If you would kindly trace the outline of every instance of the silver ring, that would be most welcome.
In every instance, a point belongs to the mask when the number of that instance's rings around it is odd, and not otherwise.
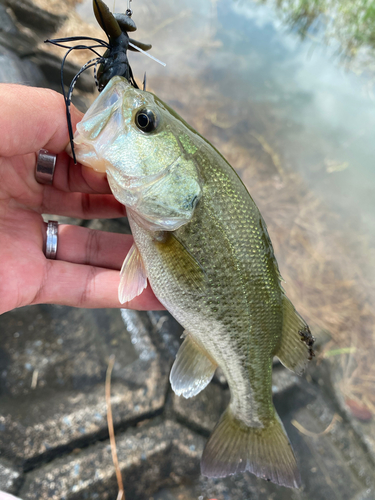
[[[46,238],[46,242],[45,255],[47,259],[56,259],[58,239],[58,221],[48,221],[47,225]]]
[[[52,185],[54,173],[55,172],[56,160],[57,155],[49,153],[46,149],[40,149],[38,153],[35,173],[35,177],[38,183],[43,184]]]

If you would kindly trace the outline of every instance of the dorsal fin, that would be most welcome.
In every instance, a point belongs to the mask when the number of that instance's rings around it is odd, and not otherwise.
[[[284,366],[301,376],[308,362],[314,355],[312,347],[315,339],[311,334],[308,326],[301,316],[298,314],[290,300],[284,294],[283,299],[283,323],[281,341],[280,345],[275,354]]]

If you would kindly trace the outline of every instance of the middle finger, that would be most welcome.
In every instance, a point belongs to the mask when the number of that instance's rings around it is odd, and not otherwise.
[[[126,210],[125,206],[118,202],[113,195],[105,194],[96,194],[69,192],[63,192],[51,186],[45,186],[43,192],[43,198],[41,206],[39,208],[40,213],[44,213],[84,219],[107,218],[116,218],[126,216]]]
[[[125,234],[114,233],[91,229],[80,226],[61,224],[58,228],[58,245],[56,259],[78,264],[83,264],[116,270],[120,270],[123,262],[133,243],[133,236]]]

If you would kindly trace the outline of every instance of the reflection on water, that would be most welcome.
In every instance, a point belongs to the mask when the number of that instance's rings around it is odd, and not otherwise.
[[[374,29],[375,13],[374,4],[365,0],[316,0],[312,1],[278,0],[262,0],[276,8],[284,23],[290,26],[300,34],[303,38],[307,37],[311,38],[324,36],[326,45],[333,45],[336,51],[345,58],[354,59],[359,59],[359,65],[367,64],[366,71],[374,71],[374,52],[375,42]]]
[[[167,62],[166,70],[140,55],[130,54],[135,73],[141,81],[145,69],[150,86],[155,89],[154,76],[164,78],[163,87],[157,89],[162,98],[168,99],[168,79],[199,78],[203,86],[210,86],[219,98],[230,98],[234,107],[254,101],[266,105],[273,112],[272,126],[279,128],[272,141],[286,166],[303,174],[309,184],[329,205],[364,225],[362,230],[375,235],[375,198],[373,191],[375,172],[373,165],[375,143],[373,136],[375,121],[373,94],[369,90],[369,81],[344,68],[337,53],[337,45],[331,38],[329,47],[325,42],[327,33],[336,33],[342,43],[359,46],[360,42],[374,42],[365,20],[353,26],[355,11],[360,14],[357,2],[337,2],[336,22],[327,22],[327,1],[313,2],[281,2],[281,14],[270,5],[263,5],[250,1],[160,1],[133,0],[132,6],[138,27],[136,38],[153,42],[153,55]],[[78,5],[77,10],[84,18],[95,23],[91,0]],[[239,139],[233,116],[227,116],[223,123],[213,123],[231,128],[234,140]],[[261,118],[249,116],[246,125],[241,117],[241,126],[256,129]],[[296,24],[305,33],[304,41],[284,23]],[[125,11],[128,2],[116,0],[116,11]],[[323,19],[329,31],[323,31],[324,24],[318,24],[318,19]],[[363,6],[362,17],[366,17],[367,11]],[[351,40],[347,35],[351,26]],[[229,109],[226,114],[234,115]]]
[[[368,380],[375,380],[375,369],[372,362],[374,352],[375,206],[375,143],[373,136],[375,121],[372,75],[368,72],[350,69],[341,55],[347,53],[370,56],[374,39],[371,17],[365,7],[371,3],[313,1],[309,2],[290,1],[258,3],[253,1],[215,0],[210,1],[134,0],[132,6],[138,29],[133,38],[153,43],[152,55],[168,63],[165,69],[141,54],[129,54],[134,73],[140,82],[146,69],[150,89],[167,102],[222,152],[239,172],[265,217],[273,240],[288,294],[301,312],[315,327],[315,334],[327,329],[332,337],[343,365],[342,391],[346,398],[354,398],[375,414],[375,390]],[[94,21],[90,0],[76,7],[84,19]],[[116,11],[126,11],[127,3],[116,0]]]

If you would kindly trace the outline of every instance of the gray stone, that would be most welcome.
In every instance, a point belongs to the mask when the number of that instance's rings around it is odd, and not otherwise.
[[[66,16],[53,14],[40,8],[30,0],[5,0],[6,5],[11,8],[20,23],[42,33],[46,36],[57,31],[58,27],[66,20]]]
[[[171,315],[168,311],[149,311],[147,314],[152,326],[150,330],[150,334],[154,343],[156,346],[157,350],[163,354],[164,359],[168,359],[171,367],[181,343],[182,342],[181,337],[183,333],[183,328]]]
[[[199,460],[203,447],[203,439],[172,421],[161,422],[157,419],[153,422],[144,424],[116,436],[116,445],[119,464],[122,474],[126,498],[133,500],[143,500],[147,498],[163,485],[175,485],[184,479],[197,477],[199,470]],[[109,441],[93,445],[89,449],[77,450],[74,454],[60,458],[29,473],[20,493],[23,500],[35,499],[46,500],[71,500],[81,498],[115,499],[117,495],[117,486]]]
[[[0,46],[0,83],[20,83],[32,86],[37,86],[41,87],[47,85],[47,81],[37,65],[36,65],[30,61],[22,59],[12,51]]]
[[[374,414],[368,421],[362,421],[351,411],[350,407],[346,404],[344,396],[342,392],[342,381],[343,379],[342,366],[332,358],[332,360],[328,359],[325,364],[325,366],[321,366],[319,372],[315,375],[323,380],[331,395],[337,402],[340,408],[350,422],[352,427],[358,435],[363,443],[366,447],[371,455],[374,462],[375,462],[375,418]]]
[[[178,420],[206,434],[206,435],[212,431],[229,402],[230,397],[230,393],[228,389],[224,390],[217,384],[211,383],[195,397],[187,399],[183,397],[179,397],[173,394],[173,409]]]
[[[22,474],[19,469],[16,468],[9,462],[0,458],[0,492],[3,491],[10,493],[15,493],[19,486],[22,479]]]
[[[296,386],[300,383],[301,379],[291,371],[285,368],[281,364],[277,364],[279,365],[274,366],[272,376],[272,392],[274,396],[282,393]]]
[[[204,499],[209,498],[239,500],[245,498],[258,499],[274,498],[281,499],[295,498],[302,499],[306,498],[304,491],[308,492],[309,498],[336,498],[342,500],[358,498],[370,491],[375,494],[374,481],[374,465],[369,455],[358,440],[350,425],[336,414],[334,425],[329,427],[335,414],[335,409],[331,403],[322,396],[316,386],[308,384],[283,368],[274,369],[273,388],[275,406],[283,421],[294,448],[301,473],[304,488],[299,492],[291,491],[265,482],[250,474],[246,474],[220,480],[210,480],[203,478],[189,492],[179,489],[167,493],[174,496],[164,498],[197,498],[201,494]],[[189,427],[198,428],[204,431],[211,431],[227,402],[222,400],[224,392],[216,384],[211,384],[195,398],[187,400],[173,396],[173,409],[179,421],[186,423]],[[328,428],[327,432],[321,433]]]
[[[373,500],[374,498],[374,490],[370,488],[370,489],[365,490],[365,491],[360,493],[359,495],[352,499],[355,500]]]
[[[19,55],[30,54],[39,41],[38,37],[36,37],[34,33],[29,30],[28,32],[21,32],[15,21],[15,16],[9,7],[7,8],[2,4],[0,2],[0,45]]]
[[[330,426],[337,409],[332,402],[323,395],[318,385],[310,384],[279,365],[274,367],[273,390],[275,404],[293,444],[301,473],[304,487],[301,491],[294,491],[268,483],[248,473],[223,479],[209,479],[199,476],[199,461],[205,441],[195,433],[208,434],[228,402],[229,391],[213,382],[198,396],[189,400],[172,397],[172,411],[168,410],[158,417],[165,405],[165,395],[169,392],[168,373],[180,341],[181,327],[165,312],[135,313],[124,309],[121,313],[126,326],[127,338],[121,338],[117,315],[106,317],[111,312],[93,311],[94,321],[87,312],[44,306],[43,314],[51,315],[48,325],[38,317],[29,325],[20,313],[32,308],[17,311],[6,328],[0,322],[0,328],[6,332],[0,355],[0,364],[9,372],[0,386],[2,396],[11,394],[16,407],[20,407],[23,398],[28,409],[28,417],[18,418],[17,409],[10,421],[13,425],[3,429],[18,445],[17,458],[21,455],[21,439],[16,436],[23,434],[25,454],[30,453],[31,443],[52,442],[49,453],[38,447],[35,461],[30,454],[24,467],[39,466],[26,474],[26,479],[19,496],[26,500],[30,498],[50,499],[116,498],[117,489],[108,442],[99,442],[87,447],[90,442],[106,437],[103,381],[107,358],[113,346],[117,356],[112,388],[113,413],[117,430],[117,447],[127,495],[133,500],[151,498],[155,500],[202,499],[303,500],[310,498],[333,498],[343,500],[369,500],[374,498],[374,463],[349,423],[339,415]],[[56,392],[56,398],[51,392],[48,405],[42,406],[38,383],[36,389],[25,391],[21,382],[33,380],[34,366],[43,366],[43,359],[54,357],[55,366],[66,365],[61,378],[64,382],[60,391],[53,368],[46,377],[46,371],[41,370],[40,379]],[[63,413],[67,391],[76,404]],[[74,346],[63,355],[59,349],[67,342]],[[57,457],[50,464],[43,465],[40,459]],[[182,425],[164,420],[166,415],[177,419]],[[156,398],[156,405],[147,407],[148,398]],[[0,449],[6,448],[6,444],[0,433]],[[94,416],[99,418],[101,424],[93,425]],[[135,428],[121,431],[130,424],[136,424]],[[24,338],[17,346],[12,340]],[[64,342],[53,341],[54,334]],[[38,409],[37,417],[33,415],[34,407]],[[61,438],[61,428],[66,434]],[[123,397],[127,390],[131,395]]]
[[[22,61],[28,61],[27,56],[33,53],[35,47],[37,42],[33,36],[24,34],[20,32],[15,34],[10,32],[5,32],[0,29],[0,47],[6,48],[21,57]]]
[[[267,483],[248,474],[243,474],[229,477],[224,479],[210,479],[201,477],[192,485],[183,485],[179,487],[161,489],[157,494],[155,494],[147,500],[251,500],[308,500],[309,497],[302,491],[287,489],[289,488],[280,487]]]
[[[0,31],[6,33],[16,34],[20,33],[14,22],[12,18],[9,14],[8,10],[4,5],[0,3]]]
[[[206,434],[212,432],[221,415],[229,404],[230,396],[230,390],[223,388],[221,384],[211,383],[195,397],[187,399],[173,395],[173,410],[178,420]],[[294,387],[299,382],[299,378],[290,371],[279,365],[273,372],[273,381],[272,390],[274,395],[280,395],[282,392]]]
[[[51,84],[60,85],[61,83],[61,59],[46,50],[38,50],[31,54],[30,55],[30,61],[37,65]],[[91,75],[87,73],[82,73],[76,82],[75,88],[76,88],[82,91],[92,93],[95,89],[95,82]],[[67,60],[64,65],[64,83],[68,88],[72,80],[81,68]]]
[[[58,306],[33,306],[10,312],[0,317],[0,330],[2,334],[2,344],[0,350],[0,392],[2,404],[0,410],[0,448],[2,455],[24,465],[26,469],[46,458],[50,458],[63,449],[71,449],[106,435],[106,408],[104,396],[104,381],[109,355],[116,354],[112,385],[114,425],[118,427],[131,424],[154,414],[162,409],[168,385],[168,367],[162,363],[147,333],[147,315],[132,311],[122,311],[125,328],[119,310],[82,310]]]
[[[289,434],[291,424],[300,429],[296,439],[292,439],[300,467],[305,489],[312,498],[340,498],[340,500],[352,499],[370,489],[375,496],[375,486],[374,465],[369,454],[363,447],[347,421],[342,418],[331,401],[323,396],[316,386],[302,383],[300,392],[291,391],[289,396],[294,398],[292,406],[283,419]],[[291,434],[291,439],[295,434],[295,428]]]

